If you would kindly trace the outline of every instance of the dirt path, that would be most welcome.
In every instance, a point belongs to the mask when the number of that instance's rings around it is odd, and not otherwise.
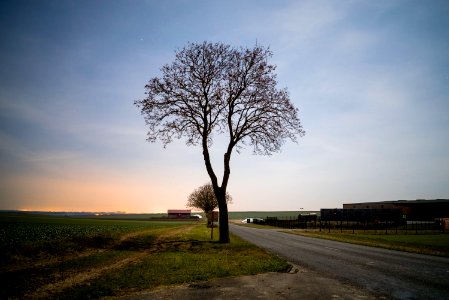
[[[331,299],[388,299],[371,293],[367,291],[348,284],[340,282],[335,279],[326,277],[317,273],[294,265],[292,269],[289,273],[267,273],[250,276],[245,276],[230,278],[216,279],[206,282],[174,286],[162,287],[152,291],[142,292],[137,294],[119,297],[112,297],[107,299],[136,300],[169,299],[181,299],[186,300],[193,299],[213,299],[217,300],[226,299]]]
[[[25,298],[38,299],[43,299],[48,298],[49,295],[55,295],[70,287],[78,285],[99,277],[105,273],[113,270],[122,268],[129,264],[137,262],[149,255],[163,250],[164,242],[166,242],[182,233],[186,233],[193,229],[194,225],[186,227],[182,227],[178,229],[172,229],[162,234],[150,245],[148,249],[141,251],[122,259],[116,261],[110,264],[100,267],[91,268],[82,272],[76,273],[69,277],[46,285],[26,295]],[[125,235],[120,240],[120,244],[131,239],[148,233],[148,231],[138,231]]]

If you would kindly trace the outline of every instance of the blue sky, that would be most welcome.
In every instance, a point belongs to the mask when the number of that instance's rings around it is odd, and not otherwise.
[[[342,203],[425,198],[449,198],[449,1],[404,1],[389,1],[0,1],[0,209],[8,209],[161,212],[171,208],[184,208],[189,192],[208,181],[200,147],[186,147],[182,140],[163,148],[161,143],[148,144],[144,121],[133,101],[144,97],[144,86],[149,79],[160,75],[160,68],[173,60],[174,52],[190,42],[212,41],[247,47],[258,44],[270,47],[274,54],[271,62],[276,64],[279,86],[288,88],[292,100],[299,109],[306,135],[297,143],[286,143],[281,152],[270,156],[253,156],[250,148],[232,157],[229,191],[235,199],[229,210],[311,210],[340,207]],[[222,152],[219,141],[215,150],[215,164],[220,164]]]

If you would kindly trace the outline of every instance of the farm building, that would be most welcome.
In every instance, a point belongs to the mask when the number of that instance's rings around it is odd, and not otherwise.
[[[169,218],[190,218],[191,216],[191,210],[185,210],[169,209],[167,212]]]
[[[442,218],[449,218],[449,199],[443,199],[425,200],[419,199],[417,200],[404,200],[386,201],[376,202],[354,203],[343,204],[343,209],[360,209],[391,210],[400,210],[405,215],[407,220],[418,220],[422,221],[427,220],[432,220]]]

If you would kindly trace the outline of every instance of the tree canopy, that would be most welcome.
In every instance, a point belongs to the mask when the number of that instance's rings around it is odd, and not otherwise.
[[[165,146],[174,139],[185,138],[187,145],[201,145],[206,169],[209,176],[219,205],[220,242],[229,242],[229,234],[226,197],[226,191],[230,174],[230,160],[233,150],[248,146],[252,147],[254,153],[267,155],[278,151],[287,139],[297,142],[297,136],[302,136],[304,132],[298,116],[298,110],[291,102],[286,88],[278,89],[275,72],[276,66],[268,63],[273,53],[268,49],[257,45],[252,48],[235,48],[222,43],[202,42],[204,43],[191,43],[176,52],[174,61],[161,67],[162,76],[152,78],[145,87],[147,95],[145,99],[136,101],[135,104],[140,108],[148,127],[148,141],[153,142],[161,140]],[[214,134],[223,134],[227,136],[227,147],[224,151],[223,174],[220,182],[211,163],[210,150]]]
[[[218,202],[216,197],[214,191],[212,184],[208,183],[201,186],[193,191],[189,196],[187,202],[187,207],[197,208],[200,209],[206,213],[213,211],[214,209],[218,207]],[[226,192],[226,203],[228,204],[232,202],[232,197]]]

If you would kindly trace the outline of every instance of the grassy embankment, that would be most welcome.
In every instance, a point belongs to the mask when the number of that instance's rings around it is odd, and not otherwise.
[[[101,220],[15,215],[0,215],[0,281],[3,287],[0,292],[0,298],[66,299],[81,298],[97,298],[110,295],[121,295],[165,285],[195,282],[221,277],[260,273],[270,271],[282,271],[288,268],[288,263],[232,235],[230,244],[221,244],[210,240],[210,230],[202,223]]]
[[[428,234],[372,234],[360,231],[354,233],[350,232],[346,233],[334,232],[316,232],[300,230],[292,230],[288,232],[305,236],[319,238],[334,240],[344,242],[389,249],[424,254],[449,257],[449,234],[434,234],[436,233]]]

